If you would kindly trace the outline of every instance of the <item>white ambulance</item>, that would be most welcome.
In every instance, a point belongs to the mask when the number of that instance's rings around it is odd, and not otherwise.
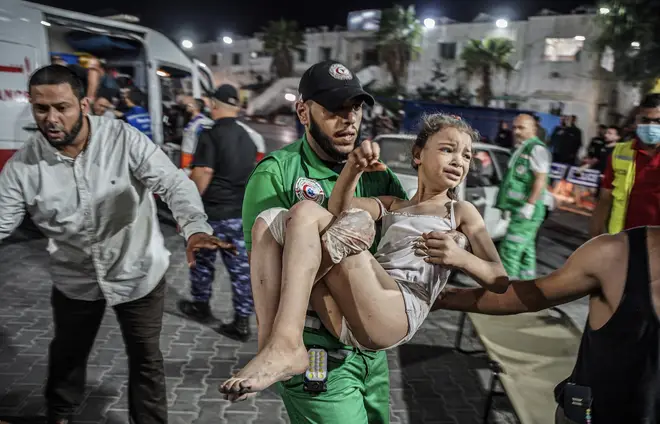
[[[175,43],[162,34],[145,27],[112,19],[98,17],[18,0],[0,0],[0,170],[6,161],[37,129],[30,111],[27,88],[29,77],[34,70],[50,63],[51,55],[90,55],[104,60],[108,67],[130,77],[134,85],[147,94],[154,142],[162,145],[164,141],[163,126],[163,104],[171,103],[176,95],[172,90],[197,97],[214,87],[212,74],[204,64],[187,56]]]

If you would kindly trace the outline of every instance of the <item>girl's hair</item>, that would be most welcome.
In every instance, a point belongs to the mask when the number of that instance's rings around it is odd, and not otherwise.
[[[419,168],[415,161],[415,155],[424,148],[427,142],[430,137],[446,128],[454,128],[469,135],[473,144],[480,141],[480,134],[465,121],[458,116],[440,113],[434,113],[436,114],[424,115],[421,120],[420,130],[416,138],[412,148],[412,165],[415,170]],[[453,200],[457,200],[456,188],[453,188],[448,191],[449,198]]]

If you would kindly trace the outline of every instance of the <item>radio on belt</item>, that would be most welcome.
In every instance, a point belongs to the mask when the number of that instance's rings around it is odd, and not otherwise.
[[[308,351],[309,363],[309,367],[305,374],[303,382],[303,389],[308,392],[313,393],[321,393],[327,391],[327,363],[328,355],[326,350],[319,348],[310,348]]]

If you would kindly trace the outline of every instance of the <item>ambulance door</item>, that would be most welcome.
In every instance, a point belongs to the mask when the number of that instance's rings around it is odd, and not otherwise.
[[[48,57],[46,37],[46,27],[49,23],[42,20],[42,14],[38,11],[25,6],[22,2],[13,0],[0,0],[0,53],[0,111],[0,170],[14,152],[22,146],[36,129],[36,125],[32,117],[28,94],[28,83],[30,75],[36,69],[48,63]]]

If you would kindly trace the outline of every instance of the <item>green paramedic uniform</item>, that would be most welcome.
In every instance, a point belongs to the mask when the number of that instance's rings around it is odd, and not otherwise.
[[[535,178],[535,173],[531,166],[531,158],[532,152],[538,145],[545,149],[545,144],[536,136],[525,141],[515,152],[510,159],[508,169],[503,181],[500,186],[496,203],[498,209],[511,212],[511,218],[505,238],[500,242],[499,251],[502,263],[509,277],[513,279],[531,279],[536,277],[536,235],[545,217],[544,192],[536,202],[532,219],[527,219],[519,213],[531,194]]]
[[[328,370],[327,391],[319,394],[313,394],[303,390],[303,374],[288,381],[277,385],[292,424],[389,424],[389,372],[386,352],[361,351],[342,344],[323,327],[315,328],[306,327],[303,337],[306,347],[319,347],[328,351]],[[243,218],[245,242],[249,252],[252,246],[251,229],[259,213],[269,208],[280,207],[288,209],[301,200],[312,200],[326,208],[330,193],[339,175],[319,159],[304,137],[282,149],[269,154],[261,161],[253,172],[247,184],[243,206]],[[384,195],[406,198],[406,193],[395,175],[389,169],[383,172],[365,173],[360,179],[355,193],[357,197],[370,197]],[[375,251],[378,241],[378,236],[371,250]]]

